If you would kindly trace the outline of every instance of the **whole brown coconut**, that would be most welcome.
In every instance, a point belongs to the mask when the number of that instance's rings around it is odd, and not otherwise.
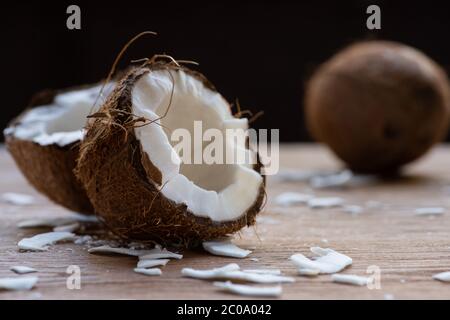
[[[323,142],[354,171],[365,173],[389,173],[420,157],[445,135],[448,125],[450,106],[449,82],[445,73],[438,65],[418,50],[398,43],[385,41],[371,41],[354,44],[337,54],[319,68],[307,85],[305,100],[305,108],[307,123],[310,131],[316,139]]]
[[[260,165],[244,168],[225,165],[175,164],[170,159],[172,148],[168,138],[174,129],[183,128],[192,131],[193,121],[203,121],[203,127],[226,127],[225,122],[242,124],[244,119],[236,119],[231,114],[229,105],[203,75],[176,64],[152,60],[130,71],[120,82],[98,113],[92,115],[93,121],[88,125],[86,137],[83,141],[76,171],[85,188],[98,216],[115,233],[127,239],[149,240],[164,244],[175,244],[185,246],[197,245],[201,241],[225,236],[255,223],[255,217],[262,207],[264,196],[264,179],[260,174]],[[234,190],[239,184],[243,189]],[[228,199],[225,190],[232,195]],[[242,169],[245,177],[238,173]]]
[[[33,97],[29,108],[12,121],[4,131],[6,146],[21,171],[29,182],[40,192],[44,194],[53,201],[73,211],[86,214],[93,214],[94,210],[82,186],[73,173],[79,151],[79,145],[82,135],[82,129],[86,122],[86,117],[93,106],[100,90],[100,86],[85,86],[60,91],[48,90],[39,93]]]

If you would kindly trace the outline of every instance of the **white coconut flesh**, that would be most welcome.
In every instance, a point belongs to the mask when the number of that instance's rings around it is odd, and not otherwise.
[[[65,146],[83,139],[84,135],[84,127],[86,123],[86,117],[97,110],[100,104],[111,91],[113,84],[105,86],[102,97],[98,98],[99,93],[101,89],[101,85],[79,90],[70,91],[59,94],[54,97],[53,103],[36,107],[31,109],[24,114],[16,125],[5,129],[5,134],[12,134],[15,138],[23,140],[32,141],[40,145],[44,146],[56,144],[61,147]]]
[[[216,129],[223,133],[224,147],[225,154],[234,148],[234,152],[242,151],[245,147],[226,138],[226,129],[239,129],[243,132],[248,129],[247,119],[237,119],[231,114],[230,106],[220,94],[206,87],[203,82],[181,70],[160,70],[147,73],[137,81],[132,91],[132,108],[134,114],[157,122],[134,128],[135,134],[148,158],[161,173],[161,191],[164,196],[178,204],[185,204],[190,212],[199,217],[205,217],[217,222],[236,220],[253,206],[259,194],[263,180],[261,175],[253,169],[253,164],[249,161],[243,164],[237,163],[208,164],[204,162],[197,164],[183,162],[181,153],[180,156],[174,147],[181,142],[183,138],[172,139],[173,130],[183,128],[190,132],[192,144],[194,144],[194,121],[202,121],[202,130]],[[206,143],[197,143],[191,150],[191,159],[194,160],[194,150],[203,149],[211,142]],[[252,157],[251,153],[247,150],[246,157]]]

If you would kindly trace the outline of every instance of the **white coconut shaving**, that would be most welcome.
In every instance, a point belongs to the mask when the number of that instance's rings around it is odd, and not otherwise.
[[[25,274],[37,272],[37,270],[33,268],[26,266],[14,266],[10,268],[10,270],[18,274]]]
[[[314,209],[325,208],[329,208],[341,206],[344,204],[344,200],[342,198],[336,197],[314,197],[316,198],[311,198],[307,203],[309,207]]]
[[[147,260],[139,260],[137,264],[137,268],[139,269],[143,269],[150,268],[158,266],[164,266],[171,260],[167,259],[149,259]]]
[[[47,251],[49,245],[59,242],[63,241],[72,240],[75,238],[75,234],[68,232],[47,232],[49,233],[44,233],[36,235],[30,238],[25,238],[18,242],[19,249],[29,251]]]
[[[276,205],[286,207],[299,205],[306,204],[309,200],[313,198],[313,196],[309,194],[300,193],[296,192],[285,192],[278,195],[275,199],[275,203]]]
[[[299,269],[298,270],[298,274],[304,276],[308,276],[312,277],[316,276],[320,274],[320,270],[319,269],[305,268],[301,268]]]
[[[310,185],[314,188],[321,188],[340,187],[344,186],[350,182],[353,177],[352,171],[348,170],[343,170],[343,171],[331,174],[325,175],[319,175],[311,177],[310,181]]]
[[[144,254],[139,256],[139,259],[142,260],[163,259],[178,259],[178,260],[183,258],[183,255],[166,250],[168,249],[162,248],[161,246],[157,246],[153,249],[149,250]]]
[[[182,276],[189,277],[199,279],[209,280],[222,279],[238,281],[250,282],[257,283],[288,283],[295,282],[295,279],[291,277],[286,277],[278,275],[263,273],[252,273],[248,272],[240,271],[240,267],[236,264],[230,264],[223,267],[206,270],[198,270],[190,268],[182,268]]]
[[[324,249],[319,247],[310,247],[311,252],[317,256],[316,260],[312,260],[306,257],[302,254],[295,254],[290,257],[290,260],[296,265],[298,269],[308,269],[319,270],[323,274],[327,274],[336,273],[342,270],[353,263],[350,257],[328,248]]]
[[[34,228],[49,227],[53,228],[83,222],[97,223],[98,221],[97,217],[88,215],[74,214],[62,217],[46,218],[38,218],[30,219],[19,222],[17,226],[20,228]]]
[[[53,228],[53,231],[58,232],[73,232],[77,230],[81,227],[81,224],[77,222],[76,223],[68,224],[69,225],[64,225],[56,227]]]
[[[159,276],[163,273],[162,272],[159,268],[136,268],[135,267],[134,272],[148,276]]]
[[[30,276],[24,276],[26,277],[8,278],[0,278],[0,290],[4,290],[23,291],[30,290],[35,286],[38,281],[38,277]]]
[[[360,206],[356,205],[345,205],[342,210],[347,213],[350,213],[352,215],[357,215],[363,212],[364,210],[364,208]]]
[[[229,281],[225,282],[214,282],[214,286],[215,286],[225,291],[235,294],[244,296],[265,297],[279,297],[282,293],[282,287],[278,285],[279,286],[265,287],[260,287],[238,284],[234,284]]]
[[[433,275],[433,279],[444,282],[450,282],[450,271],[446,272],[444,272]]]
[[[354,275],[340,274],[333,274],[331,277],[333,282],[347,284],[359,286],[365,286],[373,282],[373,278]]]
[[[281,275],[281,270],[279,269],[244,269],[243,272],[253,273],[262,274],[268,274],[277,275]]]
[[[415,215],[422,216],[423,216],[441,215],[445,213],[445,208],[439,207],[421,207],[423,208],[419,208],[415,209]]]
[[[229,240],[224,240],[222,241],[211,241],[203,242],[203,248],[208,252],[215,255],[231,257],[238,258],[244,258],[248,256],[252,251],[239,248]]]
[[[171,252],[164,249],[159,246],[157,246],[153,249],[146,250],[142,249],[135,249],[119,247],[112,247],[108,245],[102,245],[102,246],[90,248],[88,251],[90,253],[98,253],[102,254],[102,253],[106,254],[110,253],[117,254],[133,256],[139,257],[140,260],[145,260],[165,258],[170,258],[181,259],[182,255]]]
[[[19,206],[23,206],[30,205],[34,203],[34,197],[30,195],[18,193],[11,192],[7,192],[2,194],[0,198],[2,202],[4,202],[15,205]]]

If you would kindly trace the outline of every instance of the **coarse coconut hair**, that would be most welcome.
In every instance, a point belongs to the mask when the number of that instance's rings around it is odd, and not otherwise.
[[[197,245],[200,241],[222,237],[254,224],[256,216],[263,206],[264,194],[264,178],[261,174],[261,165],[259,161],[254,165],[189,165],[171,160],[178,157],[169,139],[171,129],[184,128],[192,130],[193,121],[200,120],[209,128],[248,128],[247,120],[233,117],[230,106],[203,75],[180,65],[175,61],[162,60],[156,57],[133,69],[123,78],[98,112],[92,115],[92,121],[88,124],[86,136],[82,143],[76,170],[77,176],[83,184],[99,218],[113,231],[120,236],[129,239],[146,240],[188,246]]]
[[[86,214],[93,214],[93,208],[83,188],[73,173],[79,150],[79,144],[84,135],[83,127],[86,123],[86,118],[97,106],[95,101],[99,102],[100,85],[89,85],[60,90],[45,90],[35,95],[32,99],[28,108],[12,121],[4,131],[6,146],[21,171],[29,182],[40,192],[44,194],[53,201],[73,211]],[[112,89],[109,83],[104,91],[106,93]]]

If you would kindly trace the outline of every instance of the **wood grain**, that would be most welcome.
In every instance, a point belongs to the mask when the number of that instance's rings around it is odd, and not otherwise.
[[[421,206],[442,206],[450,209],[450,147],[440,146],[423,159],[409,168],[403,178],[338,189],[314,190],[315,195],[343,197],[348,204],[362,205],[366,208],[360,215],[352,215],[338,208],[332,209],[314,210],[304,207],[281,208],[274,205],[273,200],[276,195],[284,191],[310,191],[309,185],[301,182],[292,183],[280,182],[274,177],[268,179],[268,203],[262,216],[271,219],[262,219],[256,228],[244,230],[237,242],[241,247],[254,249],[250,257],[260,260],[235,259],[212,256],[200,251],[184,252],[185,259],[170,262],[163,269],[163,275],[159,277],[148,277],[134,273],[136,259],[130,257],[95,255],[89,254],[84,246],[72,244],[53,245],[47,253],[19,252],[16,244],[20,239],[44,231],[19,229],[15,226],[19,221],[33,217],[54,217],[68,214],[66,210],[51,203],[28,185],[5,150],[0,148],[0,192],[19,192],[36,195],[37,203],[26,208],[0,203],[0,277],[15,276],[9,269],[12,265],[26,265],[38,269],[39,282],[34,290],[27,292],[0,292],[0,299],[235,299],[240,297],[220,292],[207,281],[182,278],[180,272],[183,267],[205,268],[216,267],[236,261],[244,268],[281,268],[284,274],[296,276],[296,283],[283,285],[282,299],[382,299],[392,294],[396,299],[450,299],[450,285],[432,280],[432,274],[450,270],[450,212],[434,217],[414,216],[414,209]],[[299,277],[287,258],[294,253],[309,255],[310,246],[330,247],[352,257],[354,262],[344,273],[349,274],[366,275],[367,266],[375,265],[381,268],[381,289],[377,290],[332,283],[328,274],[314,278]],[[281,169],[326,170],[339,168],[340,164],[323,148],[317,145],[282,145],[281,152]],[[67,290],[65,269],[70,265],[79,265],[82,273],[82,290]],[[381,206],[366,205],[378,201]]]

